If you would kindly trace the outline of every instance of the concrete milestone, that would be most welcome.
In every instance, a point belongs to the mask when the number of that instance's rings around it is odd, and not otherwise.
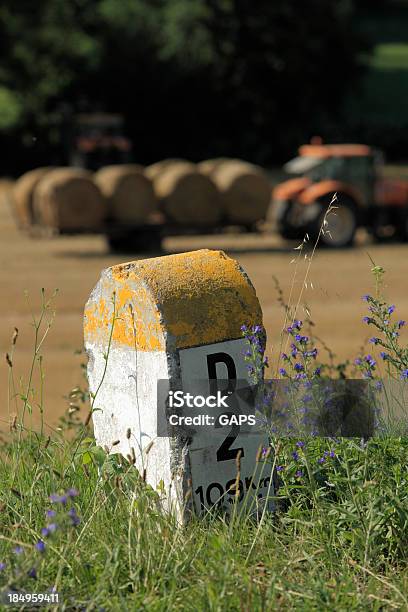
[[[89,359],[88,375],[91,394],[96,394],[93,404],[93,422],[97,443],[110,452],[132,457],[136,467],[152,487],[160,493],[166,510],[175,512],[181,522],[185,522],[191,511],[201,514],[214,506],[221,506],[229,513],[235,499],[260,508],[271,493],[270,467],[259,461],[259,449],[268,442],[264,432],[252,430],[250,435],[244,435],[239,423],[228,424],[225,397],[213,386],[226,380],[230,393],[250,384],[244,352],[248,347],[240,326],[262,325],[262,311],[252,283],[237,262],[221,251],[200,250],[192,252],[125,263],[104,270],[86,305],[84,320],[85,344]],[[177,398],[186,397],[198,389],[207,391],[208,399],[191,401],[190,413],[207,410],[206,427],[196,426],[189,430],[171,426],[167,413]],[[178,408],[178,416],[183,414],[183,408]],[[163,387],[167,400],[163,402]]]

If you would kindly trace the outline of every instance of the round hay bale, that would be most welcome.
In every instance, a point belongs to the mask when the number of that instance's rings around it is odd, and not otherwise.
[[[60,168],[50,171],[38,184],[34,193],[34,214],[44,226],[62,233],[91,230],[99,230],[106,216],[106,203],[97,185],[93,182],[91,172],[75,168]]]
[[[157,162],[148,166],[144,169],[144,173],[146,177],[153,181],[157,178],[156,177],[168,167],[176,163],[188,163],[187,160],[182,159],[178,158],[169,158]]]
[[[220,165],[231,161],[235,161],[234,159],[221,157],[217,158],[205,160],[197,164],[198,171],[207,176],[211,177],[213,173]]]
[[[12,197],[14,213],[18,226],[23,229],[31,226],[37,222],[34,212],[34,192],[36,187],[43,177],[53,169],[52,167],[39,167],[28,172],[22,175],[16,182],[13,189]]]
[[[221,220],[222,212],[219,195],[215,186],[209,178],[198,172],[194,164],[187,162],[174,162],[166,167],[156,178],[153,182],[156,194],[160,201],[161,207],[166,216],[169,220],[181,225],[200,226],[210,226],[216,224]]]
[[[110,217],[117,221],[129,224],[140,224],[145,223],[149,215],[157,210],[158,204],[151,181],[144,175],[142,166],[132,165],[114,165],[101,168],[94,176],[94,180],[107,200]]]
[[[2,177],[1,179],[0,177],[0,193],[8,192],[13,189],[14,186],[16,181],[15,181],[11,178],[6,177]]]
[[[243,224],[252,224],[265,218],[271,201],[272,186],[262,169],[249,163],[237,160],[232,160],[219,164],[210,175],[221,195],[223,209],[227,220],[232,223]]]

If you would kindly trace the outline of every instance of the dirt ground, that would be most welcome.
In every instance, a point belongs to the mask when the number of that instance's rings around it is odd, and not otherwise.
[[[123,256],[109,254],[103,236],[60,237],[49,239],[33,239],[17,231],[5,197],[0,197],[0,284],[1,290],[0,313],[1,318],[0,335],[0,385],[2,396],[0,407],[0,430],[7,431],[9,418],[15,411],[15,402],[9,402],[9,368],[4,354],[10,351],[13,328],[18,327],[19,334],[13,359],[13,370],[16,387],[25,392],[33,356],[34,332],[30,310],[38,317],[41,309],[42,287],[48,297],[58,288],[58,294],[53,303],[55,319],[41,350],[43,357],[43,400],[46,424],[55,426],[59,417],[67,407],[66,395],[75,385],[84,384],[81,366],[86,356],[76,353],[82,349],[82,316],[84,305],[103,268],[128,260],[142,258],[142,254]],[[305,286],[304,281],[309,261],[302,256],[297,260],[296,244],[286,243],[275,235],[234,235],[170,238],[165,241],[165,252],[172,253],[203,248],[221,248],[238,260],[247,272],[255,287],[262,307],[268,336],[268,351],[273,368],[276,368],[276,355],[279,351],[279,339],[285,315],[278,303],[273,276],[277,277],[287,300],[292,289],[291,304],[296,304],[303,289],[297,316],[302,319],[305,315],[302,305],[305,301],[316,325],[315,331],[341,359],[355,357],[364,341],[372,334],[360,320],[366,311],[360,296],[374,290],[369,255],[386,270],[386,291],[390,301],[397,305],[396,316],[408,318],[407,274],[408,270],[408,245],[373,245],[363,233],[358,238],[358,247],[345,251],[318,250],[313,260]],[[41,387],[37,367],[34,382],[35,390],[33,420],[38,423],[38,407]]]

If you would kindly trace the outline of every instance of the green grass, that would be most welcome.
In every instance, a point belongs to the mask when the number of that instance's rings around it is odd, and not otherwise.
[[[309,463],[311,477],[300,483],[294,476],[289,457],[294,444],[287,441],[277,452],[285,467],[278,499],[279,510],[260,526],[244,518],[232,522],[210,515],[203,520],[195,520],[185,528],[178,528],[172,519],[157,511],[157,494],[142,482],[131,466],[122,467],[114,457],[89,463],[84,471],[81,452],[72,462],[75,441],[56,439],[50,442],[31,434],[19,445],[17,438],[3,448],[0,480],[2,513],[0,559],[8,563],[1,577],[3,586],[8,579],[18,587],[37,592],[45,591],[54,584],[70,610],[76,605],[91,610],[102,607],[108,610],[207,610],[317,609],[357,610],[407,607],[408,577],[406,566],[408,546],[408,482],[407,478],[408,442],[402,439],[372,441],[365,449],[351,440],[340,442],[336,447],[337,457],[318,469],[316,459],[326,441],[311,443],[300,459],[304,466]],[[45,511],[54,505],[49,501],[50,493],[76,487],[80,493],[73,501],[81,518],[81,525],[67,527],[46,540],[47,550],[43,554],[33,549],[46,522]],[[37,566],[38,580],[27,578],[27,570]],[[11,552],[18,544],[25,549],[19,556]]]

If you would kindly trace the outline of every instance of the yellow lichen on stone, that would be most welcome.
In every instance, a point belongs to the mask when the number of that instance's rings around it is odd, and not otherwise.
[[[241,325],[262,324],[262,313],[254,288],[235,260],[228,257],[221,251],[200,250],[193,252],[138,261],[113,266],[104,277],[102,292],[103,296],[97,305],[90,303],[85,312],[85,336],[90,340],[105,337],[113,318],[113,306],[106,307],[109,294],[115,292],[116,315],[112,339],[113,345],[129,346],[144,351],[165,350],[169,348],[186,348],[190,346],[198,346],[241,337]]]

